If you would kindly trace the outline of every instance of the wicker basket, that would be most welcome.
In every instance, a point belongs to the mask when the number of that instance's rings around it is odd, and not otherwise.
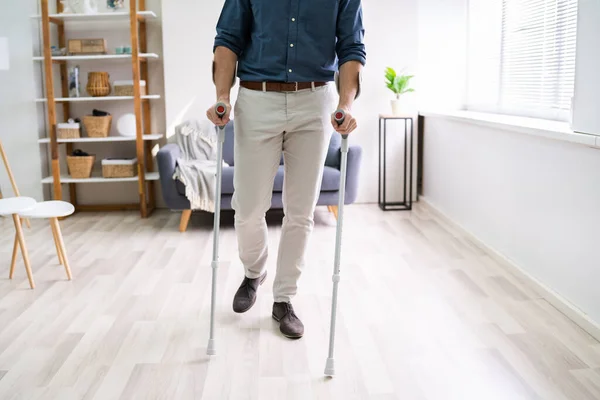
[[[62,124],[57,124],[57,139],[73,139],[81,137],[81,133],[80,124],[76,123],[66,123]]]
[[[115,81],[113,85],[114,87],[114,96],[134,96],[134,83],[132,79],[128,81]],[[140,83],[140,92],[141,96],[145,96],[147,93],[146,85],[146,81],[142,80]]]
[[[109,80],[109,74],[106,72],[89,72],[88,77],[88,82],[86,88],[90,96],[95,97],[102,97],[107,96],[111,93],[111,88]]]
[[[95,116],[83,116],[83,123],[88,136],[94,138],[103,138],[108,137],[111,129],[112,119],[112,115],[99,117]]]
[[[92,170],[95,160],[95,155],[90,156],[67,156],[67,162],[69,173],[72,178],[81,179],[90,178]]]
[[[137,159],[127,160],[112,160],[108,159],[102,161],[102,174],[104,178],[123,178],[134,177],[137,175],[136,170],[137,163]]]

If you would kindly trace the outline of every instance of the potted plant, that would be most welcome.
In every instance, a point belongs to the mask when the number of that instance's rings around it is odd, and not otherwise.
[[[400,104],[400,95],[407,93],[414,92],[414,89],[409,87],[410,81],[415,76],[411,75],[398,75],[394,69],[388,66],[385,71],[386,86],[396,95],[396,99],[391,101],[393,115],[396,116],[400,115],[401,111]]]

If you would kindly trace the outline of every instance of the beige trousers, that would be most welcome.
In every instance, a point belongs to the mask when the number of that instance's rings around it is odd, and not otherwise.
[[[241,87],[235,107],[235,122],[234,193],[232,204],[235,211],[235,224],[238,241],[240,258],[248,278],[257,278],[264,273],[268,255],[268,241],[265,214],[270,208],[274,181],[283,152],[285,173],[283,193],[284,213],[273,292],[275,302],[286,302],[291,300],[297,291],[297,285],[304,263],[304,258],[308,240],[313,227],[313,215],[320,189],[325,159],[332,131],[330,119],[335,106],[335,86],[328,85],[319,88],[287,93],[254,91]]]

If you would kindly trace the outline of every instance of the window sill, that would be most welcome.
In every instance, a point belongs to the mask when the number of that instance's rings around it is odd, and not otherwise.
[[[567,122],[554,121],[548,120],[515,116],[469,111],[422,111],[419,114],[425,117],[434,117],[460,121],[493,128],[506,130],[541,137],[600,148],[600,136],[578,133],[573,132]]]

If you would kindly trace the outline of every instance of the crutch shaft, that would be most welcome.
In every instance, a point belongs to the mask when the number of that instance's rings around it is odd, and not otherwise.
[[[347,135],[342,135],[341,162],[340,187],[340,193],[338,201],[338,216],[336,234],[336,240],[334,264],[334,270],[332,278],[333,284],[333,289],[330,328],[330,336],[329,351],[325,371],[325,375],[331,376],[335,375],[334,354],[338,296],[340,274],[342,238],[344,215],[345,194],[347,170],[347,158],[349,145]]]
[[[223,160],[223,145],[225,138],[225,134],[224,127],[219,127],[218,132],[217,162],[215,204],[213,235],[213,256],[211,265],[212,271],[211,296],[210,327],[209,340],[207,348],[207,355],[216,355],[215,330],[216,293],[217,285],[217,274],[219,263],[219,239],[220,225],[221,203],[222,170]],[[225,115],[226,107],[223,103],[218,103],[215,107],[216,114],[221,118]]]

